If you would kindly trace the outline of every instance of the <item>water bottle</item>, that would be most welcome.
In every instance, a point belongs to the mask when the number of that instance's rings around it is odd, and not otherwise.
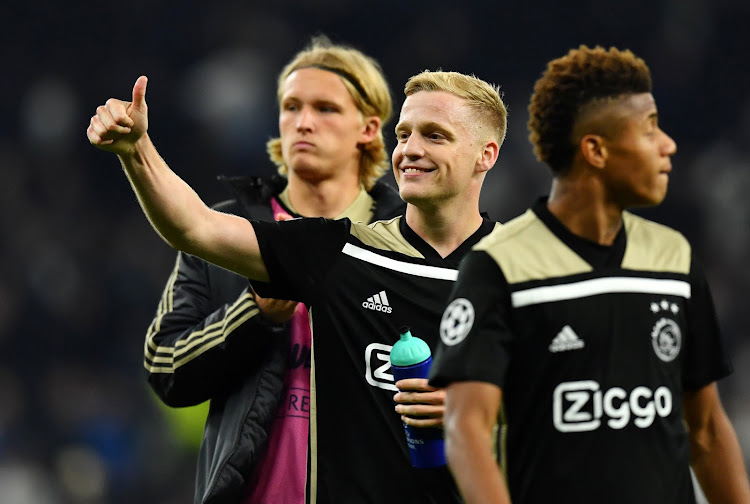
[[[396,381],[409,378],[427,378],[432,361],[431,352],[427,343],[411,334],[409,326],[400,328],[400,340],[393,345],[390,355],[392,371]],[[404,423],[404,428],[412,466],[418,468],[426,468],[437,467],[446,465],[443,430],[439,428],[421,428],[409,426]]]

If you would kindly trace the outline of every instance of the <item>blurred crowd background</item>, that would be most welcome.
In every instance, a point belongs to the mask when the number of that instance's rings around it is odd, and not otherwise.
[[[750,290],[750,37],[750,3],[745,0],[687,0],[460,2],[285,0],[262,2],[134,0],[127,2],[5,2],[0,11],[0,251],[0,501],[5,504],[112,504],[137,502],[161,504],[191,503],[197,438],[191,428],[179,429],[147,389],[142,362],[143,340],[174,259],[174,252],[157,237],[143,216],[115,157],[89,146],[84,132],[96,107],[110,97],[129,99],[134,80],[143,73],[149,76],[150,135],[169,164],[211,204],[228,197],[216,176],[273,173],[264,149],[267,138],[277,134],[276,77],[286,61],[318,32],[363,50],[380,61],[392,87],[397,115],[406,78],[426,68],[468,72],[500,85],[509,106],[509,131],[497,164],[486,180],[481,208],[503,222],[523,211],[536,196],[546,193],[550,179],[547,169],[535,161],[526,137],[527,104],[534,82],[548,61],[581,44],[627,47],[646,59],[652,70],[661,125],[678,143],[667,202],[642,214],[682,230],[705,265],[736,370],[719,387],[741,441],[746,458],[750,458],[750,313],[747,294]],[[390,149],[393,145],[393,120],[385,128]]]

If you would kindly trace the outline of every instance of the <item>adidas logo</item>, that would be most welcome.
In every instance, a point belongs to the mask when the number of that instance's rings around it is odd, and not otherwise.
[[[552,341],[549,347],[550,352],[559,352],[579,349],[584,347],[585,343],[578,336],[569,325],[565,325]]]
[[[364,308],[385,313],[392,313],[392,308],[389,304],[387,296],[384,290],[368,298],[361,304]]]

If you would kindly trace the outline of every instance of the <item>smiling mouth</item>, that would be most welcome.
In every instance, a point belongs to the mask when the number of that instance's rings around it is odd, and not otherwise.
[[[411,174],[428,173],[434,171],[434,169],[425,169],[410,167],[406,167],[408,168],[403,168],[401,169],[403,173],[407,174]]]

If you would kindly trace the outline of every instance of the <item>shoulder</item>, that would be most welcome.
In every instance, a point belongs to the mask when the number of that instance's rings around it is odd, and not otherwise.
[[[363,244],[376,249],[397,252],[408,256],[421,258],[425,257],[420,252],[413,247],[403,235],[400,227],[402,216],[398,216],[387,220],[381,220],[373,222],[369,224],[357,223],[351,224],[350,232],[353,237]]]
[[[674,229],[628,212],[623,212],[623,224],[628,237],[623,265],[624,268],[638,270],[686,273],[690,271],[692,251],[690,244],[683,234]]]
[[[670,227],[647,219],[626,211],[623,214],[623,223],[629,236],[640,240],[649,238],[664,241],[666,246],[690,247],[689,243],[682,233]]]
[[[495,250],[507,247],[517,246],[520,243],[533,243],[539,239],[541,235],[548,231],[546,227],[531,210],[527,210],[525,213],[503,224],[497,223],[491,233],[478,242],[473,248],[473,250],[486,251],[490,253]]]
[[[474,251],[483,251],[497,263],[508,282],[512,284],[587,272],[591,270],[591,266],[566,245],[558,236],[554,234],[530,208],[525,213],[498,227],[474,247]]]

